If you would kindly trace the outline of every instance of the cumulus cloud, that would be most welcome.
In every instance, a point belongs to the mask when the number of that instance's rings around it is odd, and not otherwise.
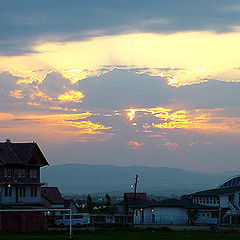
[[[6,71],[0,73],[0,93],[2,98],[3,94],[5,96],[9,94],[9,92],[15,90],[17,87],[17,83],[21,78],[17,76],[15,76],[10,73]]]

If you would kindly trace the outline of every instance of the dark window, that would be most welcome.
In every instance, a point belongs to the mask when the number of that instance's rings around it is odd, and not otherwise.
[[[6,185],[5,190],[5,197],[8,197],[8,187]]]
[[[19,187],[19,195],[21,198],[23,194],[21,193],[23,193],[22,189],[23,191],[22,187]]]
[[[37,187],[31,187],[31,197],[37,197]]]
[[[5,168],[4,171],[4,177],[7,178],[8,176],[8,169]]]
[[[11,175],[11,169],[8,169],[8,176],[10,179]]]
[[[26,197],[26,189],[27,188],[23,187],[23,197]]]
[[[12,187],[10,186],[6,186],[5,189],[5,197],[11,197],[12,195]]]
[[[8,188],[9,192],[9,197],[13,196],[12,195],[12,187],[11,186]]]

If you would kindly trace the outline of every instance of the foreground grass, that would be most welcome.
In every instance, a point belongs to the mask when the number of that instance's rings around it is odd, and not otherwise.
[[[159,230],[153,230],[147,229],[149,230],[124,231],[118,230],[107,230],[87,232],[83,231],[73,232],[73,240],[135,240],[192,240],[218,240],[216,239],[225,240],[240,240],[240,233],[232,232],[224,232],[190,231],[181,231]],[[3,240],[54,240],[64,240],[69,239],[69,232],[48,232],[46,233],[0,233],[0,239]]]

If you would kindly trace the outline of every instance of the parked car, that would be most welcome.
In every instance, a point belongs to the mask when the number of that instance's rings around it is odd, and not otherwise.
[[[82,213],[80,214],[72,214],[72,226],[80,227],[83,226],[88,226],[90,223],[90,214],[88,213]],[[66,214],[62,215],[56,216],[55,225],[62,227],[69,226],[70,224],[70,216],[69,214]]]

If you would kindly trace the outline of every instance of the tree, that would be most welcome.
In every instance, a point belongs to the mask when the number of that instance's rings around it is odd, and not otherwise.
[[[88,212],[91,214],[93,210],[93,204],[91,195],[89,194],[87,198],[87,203],[86,207]]]
[[[106,194],[105,199],[106,197],[106,209],[105,207],[106,213],[110,214],[111,212],[111,199],[109,195],[110,194]]]
[[[197,220],[199,215],[199,211],[196,209],[192,210],[189,210],[188,216],[189,214],[189,219],[192,225],[195,225],[196,220]]]

